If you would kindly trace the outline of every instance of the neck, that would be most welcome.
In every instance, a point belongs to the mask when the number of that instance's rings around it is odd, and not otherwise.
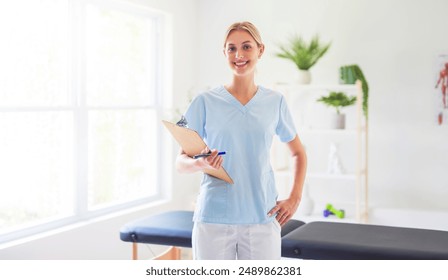
[[[257,91],[257,87],[254,81],[253,77],[242,77],[234,76],[232,82],[226,86],[227,90],[233,95],[240,98],[244,99],[248,99],[250,100],[256,92]]]

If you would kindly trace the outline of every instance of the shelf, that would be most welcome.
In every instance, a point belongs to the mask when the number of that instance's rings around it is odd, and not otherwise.
[[[368,143],[368,123],[362,111],[362,89],[360,84],[352,85],[303,85],[283,83],[277,83],[276,87],[284,96],[292,113],[292,117],[297,125],[297,131],[302,142],[306,148],[309,159],[308,169],[306,179],[311,187],[311,196],[315,202],[332,201],[336,204],[346,203],[348,201],[354,205],[349,212],[350,216],[345,219],[324,218],[320,212],[309,216],[301,216],[296,218],[310,221],[315,220],[346,222],[362,221],[367,219],[364,214],[368,208],[368,155],[367,151]],[[345,129],[331,129],[333,111],[316,101],[318,97],[327,94],[331,91],[341,91],[357,97],[355,106],[344,109],[346,116],[346,124]],[[289,154],[288,150],[275,147],[273,155],[274,165],[280,169],[273,170],[279,181],[278,187],[282,190],[288,190],[293,179],[294,173],[292,161],[287,158]],[[326,166],[338,166],[338,164],[345,166],[341,170],[348,170],[348,173],[336,174],[331,174],[327,172]],[[336,155],[334,156],[334,146],[336,146]]]
[[[356,180],[357,176],[353,173],[341,174],[332,174],[321,172],[323,173],[316,172],[312,172],[314,173],[307,173],[306,176],[307,179],[314,179],[335,180]],[[287,169],[282,169],[280,170],[274,170],[274,174],[277,176],[284,176],[288,177],[293,176],[291,171]],[[365,172],[360,172],[363,173]]]
[[[284,176],[292,176],[292,172],[288,169],[276,169],[274,170],[273,170],[275,175]]]
[[[304,127],[298,127],[298,131],[302,134],[307,133],[312,134],[310,133],[323,134],[355,134],[359,132],[359,131],[363,132],[367,131],[365,126],[361,126],[360,128],[356,127],[352,127],[343,129],[320,128],[315,128],[303,126]]]
[[[338,135],[347,134],[355,134],[359,131],[355,128],[345,129],[327,129],[315,128],[317,129],[309,128],[299,128],[298,130],[300,134],[309,134],[313,133],[320,134],[340,134]]]
[[[302,85],[298,84],[282,83],[277,83],[275,87],[278,88],[285,89],[285,88],[289,90],[290,91],[314,91],[325,90],[329,91],[340,90],[357,90],[357,86],[354,84],[348,84],[326,85],[316,84]]]
[[[337,180],[355,180],[356,178],[356,174],[351,173],[345,174],[339,174],[319,173],[307,173],[306,178],[312,179],[316,179]]]
[[[345,217],[341,219],[334,216],[325,217],[321,214],[314,213],[310,215],[305,215],[298,213],[297,213],[293,215],[293,219],[301,220],[302,221],[306,223],[319,221],[330,222],[352,223],[356,223],[358,222],[355,217],[349,216],[350,217]]]

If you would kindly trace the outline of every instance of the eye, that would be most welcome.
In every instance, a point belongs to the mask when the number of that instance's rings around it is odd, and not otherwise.
[[[234,52],[236,49],[236,47],[232,46],[230,46],[227,48],[227,52]]]
[[[243,49],[245,50],[249,50],[253,47],[250,45],[243,45]]]

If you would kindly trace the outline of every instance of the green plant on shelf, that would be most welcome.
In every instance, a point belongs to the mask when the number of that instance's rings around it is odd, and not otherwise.
[[[296,65],[299,70],[308,70],[317,63],[317,62],[328,50],[331,44],[332,43],[325,44],[321,43],[319,38],[316,34],[309,43],[305,41],[302,37],[296,35],[290,39],[289,44],[280,46],[280,51],[276,53],[277,57],[288,59],[292,61]]]
[[[354,96],[348,96],[343,92],[337,92],[331,91],[328,96],[323,96],[316,101],[321,102],[330,107],[332,107],[336,109],[336,113],[338,114],[342,113],[339,111],[344,107],[350,106],[354,104],[356,101],[356,97]]]
[[[340,79],[341,83],[346,84],[355,84],[358,79],[359,81],[360,79],[362,88],[363,96],[362,106],[364,114],[367,119],[368,115],[368,105],[369,87],[365,77],[361,69],[358,65],[354,64],[353,65],[349,65],[341,66],[340,69]]]

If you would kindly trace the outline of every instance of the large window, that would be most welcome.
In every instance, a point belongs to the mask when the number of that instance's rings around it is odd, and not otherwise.
[[[160,117],[163,106],[161,93],[164,89],[164,40],[165,20],[164,16],[151,10],[125,2],[78,0],[17,0],[0,3],[0,33],[4,39],[0,45],[0,242],[140,204],[160,199],[166,165],[163,161],[160,131]]]

